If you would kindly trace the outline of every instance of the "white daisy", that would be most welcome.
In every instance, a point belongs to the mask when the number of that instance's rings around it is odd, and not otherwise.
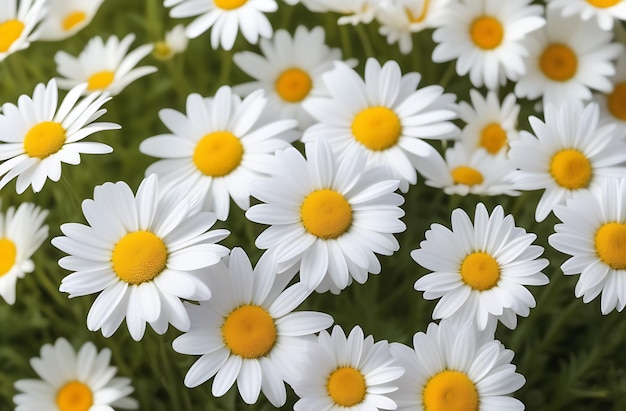
[[[185,32],[185,28],[182,24],[178,24],[170,30],[165,33],[165,37],[163,41],[156,42],[154,46],[153,55],[160,60],[169,60],[175,55],[183,52],[187,49],[188,43],[188,39]]]
[[[400,206],[405,200],[395,192],[399,181],[386,179],[384,170],[374,168],[366,170],[366,159],[363,153],[354,149],[349,153],[350,161],[339,162],[326,142],[320,139],[305,146],[307,160],[294,147],[276,153],[275,169],[271,177],[259,180],[251,188],[251,194],[263,203],[252,206],[245,214],[250,221],[271,225],[257,237],[255,244],[259,249],[269,249],[273,252],[281,271],[298,264],[300,271],[300,279],[311,288],[319,287],[320,292],[328,290],[337,293],[349,285],[353,278],[361,284],[366,281],[369,273],[379,274],[381,267],[375,254],[391,255],[400,248],[393,234],[404,231],[406,227],[400,219],[404,214]]]
[[[433,323],[429,324],[426,333],[418,332],[413,337],[413,349],[397,342],[391,344],[390,351],[397,363],[402,364],[407,372],[397,381],[398,390],[390,395],[398,404],[398,410],[421,410],[524,411],[524,404],[509,395],[524,386],[525,378],[515,371],[516,367],[511,364],[514,354],[511,350],[505,349],[499,340],[493,340],[493,335],[480,332],[467,324],[460,326],[444,319],[439,325]]]
[[[531,115],[529,121],[535,135],[525,131],[520,132],[520,139],[512,142],[509,156],[515,167],[520,169],[515,177],[517,189],[526,190],[545,189],[536,209],[535,217],[537,221],[543,221],[557,204],[564,204],[574,191],[588,189],[608,177],[619,177],[625,175],[626,147],[625,143],[616,137],[614,125],[599,126],[599,112],[597,104],[591,103],[583,108],[582,102],[572,102],[556,107],[549,104],[545,109],[545,122]]]
[[[104,0],[47,0],[48,8],[45,17],[39,27],[40,33],[38,40],[52,41],[65,39],[73,35],[85,27],[91,22]]]
[[[382,165],[391,170],[394,177],[400,180],[400,189],[404,192],[408,191],[409,185],[417,182],[416,166],[421,156],[429,154],[430,145],[421,139],[446,138],[454,137],[459,130],[450,120],[457,118],[453,106],[455,95],[443,94],[443,88],[434,84],[417,90],[421,75],[415,72],[402,75],[399,65],[394,61],[388,61],[381,67],[375,59],[371,58],[366,61],[364,80],[353,70],[343,63],[336,61],[334,70],[325,73],[323,77],[331,96],[327,98],[321,97],[312,98],[304,103],[304,107],[319,123],[306,130],[302,138],[305,143],[319,137],[329,140],[333,149],[344,161],[348,147],[356,147],[367,154],[369,165]]]
[[[115,377],[118,368],[110,365],[111,349],[105,348],[98,352],[94,344],[86,341],[77,353],[66,339],[60,338],[53,344],[44,344],[41,349],[40,356],[30,359],[30,365],[42,379],[21,379],[15,382],[15,388],[20,392],[12,398],[16,405],[15,411],[41,411],[45,410],[66,411],[98,411],[113,410],[113,408],[136,409],[140,406],[137,401],[129,396],[134,390],[128,377]]]
[[[447,13],[445,21],[433,34],[433,40],[438,43],[433,52],[432,59],[436,62],[443,62],[456,59],[456,70],[459,75],[463,76],[469,73],[470,80],[475,87],[485,87],[492,89],[505,84],[507,79],[515,81],[525,72],[525,62],[528,52],[522,41],[526,36],[544,25],[546,20],[542,17],[543,7],[538,5],[531,5],[532,0],[512,0],[502,1],[480,0],[456,0],[447,6]]]
[[[143,45],[128,53],[129,49],[135,38],[134,34],[128,34],[121,41],[114,35],[109,37],[106,42],[99,36],[90,39],[86,46],[76,58],[61,49],[53,56],[57,66],[57,72],[66,78],[58,78],[59,87],[67,89],[81,83],[87,83],[87,88],[85,92],[102,91],[107,91],[112,95],[117,95],[128,85],[139,78],[157,71],[156,67],[150,66],[135,67],[139,61],[149,54],[153,48],[152,44]]]
[[[362,330],[358,325],[353,328],[347,338],[342,328],[336,324],[330,336],[326,331],[320,332],[317,343],[309,346],[305,363],[299,368],[300,376],[292,385],[296,393],[300,398],[294,405],[294,411],[341,410],[350,410],[357,411],[396,410],[396,403],[390,398],[390,394],[397,389],[396,382],[405,371],[402,367],[396,365],[390,353],[388,342],[383,340],[375,343],[371,335],[365,338]]]
[[[198,16],[185,28],[189,38],[195,38],[211,28],[211,48],[216,49],[220,46],[226,50],[232,49],[239,29],[245,39],[252,44],[257,44],[259,37],[271,37],[273,30],[271,24],[264,13],[276,12],[278,6],[275,0],[181,0],[172,1],[164,0],[165,7],[173,7],[170,11],[170,18],[184,18]]]
[[[125,319],[132,338],[138,340],[143,337],[147,321],[159,335],[166,331],[169,323],[181,331],[189,328],[189,319],[180,299],[205,300],[211,296],[210,289],[200,280],[205,268],[217,263],[229,250],[215,243],[230,234],[225,230],[206,231],[217,221],[212,213],[198,211],[195,199],[187,198],[181,190],[170,190],[159,193],[156,176],[152,175],[142,181],[135,196],[125,182],[103,184],[94,188],[94,199],[83,200],[82,210],[89,225],[73,223],[62,224],[61,230],[65,236],[52,238],[52,245],[71,255],[59,259],[59,266],[73,272],[62,280],[59,290],[70,294],[69,298],[98,293],[87,317],[87,328],[92,331],[100,329],[105,337],[111,336]]]
[[[618,57],[616,63],[616,74],[610,78],[613,85],[612,91],[605,93],[594,93],[593,100],[599,105],[600,111],[600,124],[608,124],[615,123],[616,129],[621,139],[626,139],[626,50],[623,50]]]
[[[626,1],[620,0],[549,0],[549,6],[559,9],[563,16],[577,16],[585,20],[589,20],[595,17],[599,25],[603,30],[608,31],[613,29],[615,19],[622,20],[626,20]]]
[[[426,240],[420,243],[420,248],[411,252],[411,257],[424,268],[434,271],[416,280],[415,289],[424,292],[424,298],[428,300],[440,298],[432,314],[433,320],[450,318],[464,322],[473,322],[483,331],[491,321],[498,320],[512,330],[517,324],[516,315],[527,317],[530,309],[535,306],[535,299],[524,285],[546,285],[549,279],[540,271],[548,265],[548,260],[539,257],[543,252],[543,247],[530,244],[536,239],[536,235],[516,226],[512,215],[505,216],[502,206],[497,206],[490,216],[483,204],[479,203],[476,208],[473,225],[466,213],[460,207],[451,213],[452,230],[435,223],[426,233]]]
[[[334,12],[341,15],[338,20],[338,25],[349,24],[356,25],[360,23],[367,24],[371,23],[375,18],[378,8],[383,3],[379,0],[300,0],[309,10],[317,13]],[[289,4],[293,5],[299,2],[297,0],[284,0]]]
[[[45,6],[47,0],[3,0],[0,9],[0,61],[4,60],[7,56],[15,52],[28,48],[31,42],[37,40],[39,34],[39,30],[35,28],[47,12]]]
[[[56,81],[52,80],[46,85],[41,83],[36,86],[32,98],[23,94],[18,100],[18,104],[5,103],[0,114],[0,174],[0,189],[17,176],[16,191],[21,195],[30,184],[34,192],[40,191],[48,178],[57,182],[61,176],[61,163],[76,165],[80,163],[80,153],[103,154],[112,152],[112,148],[102,143],[79,141],[92,134],[104,130],[120,129],[119,125],[107,122],[93,122],[107,112],[101,106],[110,99],[106,94],[94,93],[80,100],[80,96],[86,85],[79,85],[70,90],[57,108],[58,92]]]
[[[289,380],[304,356],[308,345],[314,340],[313,334],[331,326],[333,322],[331,315],[315,312],[291,312],[307,298],[311,291],[300,282],[285,289],[289,279],[276,275],[276,264],[268,253],[264,254],[254,270],[245,252],[239,248],[233,248],[226,265],[219,264],[208,279],[209,287],[216,290],[211,299],[198,305],[186,304],[191,321],[190,330],[173,341],[173,349],[180,353],[201,356],[191,367],[185,377],[185,386],[195,387],[215,376],[212,386],[212,394],[217,397],[224,395],[236,381],[240,395],[247,404],[256,403],[261,390],[275,407],[284,406],[286,399],[285,380]]]
[[[204,208],[215,213],[220,220],[226,220],[229,214],[230,198],[243,210],[249,209],[251,182],[259,177],[268,175],[272,172],[274,152],[291,146],[282,136],[296,126],[296,121],[289,119],[267,122],[262,115],[267,103],[263,90],[258,90],[242,100],[227,86],[221,86],[214,98],[203,98],[197,94],[190,94],[187,99],[187,116],[171,109],[164,109],[159,112],[161,120],[173,132],[148,138],[140,144],[140,152],[163,159],[149,166],[145,175],[156,173],[165,190],[181,185],[187,185],[205,203]]]
[[[5,214],[0,214],[0,294],[8,304],[14,304],[16,297],[16,282],[18,278],[24,278],[25,274],[33,271],[35,267],[31,257],[48,236],[48,226],[43,224],[48,212],[30,203],[21,203],[17,209],[9,207]]]

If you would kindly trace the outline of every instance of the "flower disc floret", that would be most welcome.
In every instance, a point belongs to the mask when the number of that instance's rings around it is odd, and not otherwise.
[[[276,342],[277,336],[277,330],[273,319],[269,313],[260,306],[252,305],[243,305],[230,313],[226,319],[222,327],[222,335],[226,346],[230,349],[231,353],[247,359],[254,359],[267,355],[272,349]]]
[[[56,397],[56,404],[60,411],[89,411],[93,403],[93,394],[89,386],[79,381],[70,381],[64,385],[59,390]]]
[[[362,373],[357,368],[349,367],[341,367],[332,372],[328,380],[327,386],[327,390],[330,397],[338,406],[345,407],[351,407],[362,402],[365,397],[367,387],[365,379]]]
[[[423,402],[425,411],[478,411],[479,399],[477,390],[475,385],[469,377],[465,373],[451,370],[447,370],[439,373],[429,379],[423,391]]]

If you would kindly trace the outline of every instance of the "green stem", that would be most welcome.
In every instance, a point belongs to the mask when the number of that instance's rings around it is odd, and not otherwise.
[[[362,24],[356,25],[357,34],[361,43],[362,48],[364,52],[366,58],[369,57],[374,57],[375,55],[370,39],[365,28]]]

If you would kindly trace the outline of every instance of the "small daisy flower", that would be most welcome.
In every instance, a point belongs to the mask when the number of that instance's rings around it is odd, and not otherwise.
[[[375,343],[371,335],[365,338],[362,330],[358,325],[353,328],[347,338],[342,328],[336,324],[330,335],[325,331],[320,332],[317,343],[312,344],[308,350],[306,360],[301,368],[300,376],[292,385],[295,392],[300,398],[294,405],[294,411],[339,410],[363,411],[368,410],[396,410],[396,403],[390,398],[390,394],[397,389],[397,380],[404,373],[404,369],[396,365],[390,353],[388,342],[383,340]]]
[[[226,220],[229,214],[231,197],[243,211],[249,208],[251,182],[259,177],[270,175],[273,165],[274,151],[291,146],[282,134],[296,127],[296,121],[289,119],[267,122],[263,116],[267,101],[262,90],[258,90],[242,100],[227,86],[221,86],[214,98],[203,98],[197,94],[190,94],[187,99],[187,116],[171,109],[160,110],[159,116],[172,133],[151,137],[143,141],[139,148],[142,153],[163,159],[148,167],[146,175],[156,173],[165,190],[181,185],[186,185],[202,199],[206,210],[216,213],[218,220]]]
[[[288,281],[276,275],[276,264],[266,252],[253,270],[247,255],[241,248],[233,248],[226,266],[219,264],[208,279],[210,288],[217,290],[209,301],[186,305],[191,321],[190,330],[173,341],[173,349],[179,353],[202,356],[191,366],[185,377],[185,386],[195,387],[215,376],[212,386],[212,394],[217,397],[224,395],[236,381],[240,395],[247,404],[256,403],[261,391],[275,407],[282,407],[286,401],[285,379],[289,379],[305,354],[307,346],[314,340],[313,334],[332,326],[333,318],[325,313],[303,311],[291,312],[304,301],[311,291],[299,283],[284,289]]]
[[[390,351],[397,363],[402,364],[407,372],[397,381],[398,390],[390,395],[398,404],[398,410],[423,410],[524,411],[524,404],[509,395],[524,386],[525,378],[515,371],[516,367],[511,364],[514,354],[511,350],[505,349],[499,341],[467,324],[461,326],[444,320],[438,325],[434,323],[429,324],[426,333],[418,332],[413,337],[413,349],[397,342],[391,344]]]
[[[52,41],[61,40],[72,36],[85,27],[91,22],[104,0],[48,0],[48,8],[45,17],[39,27],[40,33],[38,40]]]
[[[381,269],[380,263],[374,253],[391,255],[400,248],[393,234],[404,231],[406,227],[399,219],[405,214],[399,206],[405,201],[400,195],[394,192],[398,186],[398,180],[386,179],[384,170],[374,168],[366,170],[366,159],[363,153],[354,148],[350,154],[350,161],[339,162],[326,142],[321,138],[305,146],[307,160],[293,147],[276,153],[275,169],[271,177],[259,180],[251,188],[251,194],[263,203],[252,206],[246,213],[246,217],[254,222],[271,225],[255,239],[257,248],[272,250],[281,271],[295,265],[300,267],[300,279],[312,289],[321,285],[319,292],[330,290],[336,293],[348,286],[353,278],[361,284],[366,281],[369,273],[379,273]]]
[[[561,104],[558,108],[549,104],[545,109],[545,122],[531,115],[529,121],[535,135],[525,131],[520,132],[520,139],[512,142],[509,156],[515,167],[519,169],[515,178],[517,188],[524,190],[532,190],[545,189],[536,209],[535,218],[538,222],[543,221],[557,204],[562,204],[576,191],[590,188],[604,179],[610,177],[620,177],[625,175],[626,147],[625,143],[616,137],[614,125],[599,126],[599,110],[597,104],[591,103],[586,106],[578,102],[567,104]]]
[[[270,38],[273,31],[271,24],[264,13],[276,12],[278,6],[275,0],[184,0],[172,1],[164,0],[165,7],[173,7],[170,11],[170,18],[183,18],[199,16],[187,26],[186,33],[189,38],[195,38],[211,28],[211,36],[210,41],[212,49],[217,49],[220,45],[223,49],[228,50],[232,49],[239,29],[248,42],[252,44],[257,44],[259,37]]]
[[[87,326],[92,332],[102,328],[102,334],[108,338],[115,332],[125,317],[130,336],[137,341],[143,337],[147,321],[159,335],[166,331],[169,323],[183,331],[189,329],[189,319],[180,299],[205,300],[212,295],[198,271],[215,264],[228,253],[228,249],[215,243],[230,234],[225,230],[206,231],[217,221],[212,213],[197,211],[196,200],[182,195],[181,190],[171,190],[160,194],[156,176],[152,175],[142,181],[135,196],[125,182],[107,183],[94,188],[94,199],[83,200],[82,209],[89,225],[69,223],[60,226],[64,236],[52,238],[52,245],[70,255],[59,259],[59,266],[73,272],[62,280],[59,291],[69,293],[69,298],[99,293],[87,315]]]
[[[17,209],[9,207],[5,214],[0,214],[0,295],[9,304],[14,304],[16,297],[16,282],[18,278],[24,278],[26,273],[31,273],[35,267],[31,257],[48,236],[48,226],[43,224],[48,212],[30,203],[21,203]]]
[[[88,83],[85,92],[106,91],[113,96],[119,94],[124,88],[137,79],[157,71],[156,67],[150,66],[135,67],[137,63],[151,52],[153,48],[152,44],[143,45],[128,53],[129,49],[135,38],[134,34],[129,34],[120,41],[115,35],[109,37],[106,42],[99,36],[90,39],[86,46],[81,52],[78,57],[74,57],[62,50],[57,52],[54,57],[57,67],[57,72],[66,78],[57,78],[60,87],[67,89],[81,83]]]
[[[334,70],[325,73],[323,77],[331,96],[311,98],[302,105],[319,123],[306,130],[302,138],[305,143],[319,137],[327,139],[343,161],[349,147],[355,147],[367,154],[369,166],[377,165],[387,167],[400,182],[400,191],[407,192],[410,184],[415,184],[417,180],[416,164],[421,161],[421,157],[430,153],[430,145],[421,139],[453,138],[459,130],[450,120],[457,118],[453,105],[456,96],[443,93],[443,88],[434,84],[417,90],[421,76],[417,73],[402,74],[396,61],[388,61],[382,66],[372,57],[366,63],[364,79],[344,63],[336,62]]]
[[[300,0],[310,10],[317,13],[328,12],[334,12],[342,15],[338,20],[339,25],[349,24],[356,25],[360,23],[365,24],[371,23],[375,18],[380,2],[379,0]],[[289,4],[296,4],[299,0],[285,0]]]
[[[490,216],[483,204],[478,203],[473,224],[464,210],[458,208],[451,213],[452,230],[435,223],[426,233],[426,240],[420,243],[420,248],[412,251],[410,256],[422,267],[434,271],[416,280],[415,289],[423,292],[426,300],[441,298],[433,311],[433,319],[453,319],[462,322],[473,322],[482,330],[486,329],[490,322],[498,320],[512,330],[518,325],[516,315],[526,317],[535,305],[535,299],[525,285],[546,285],[549,279],[541,272],[548,264],[548,260],[539,257],[543,252],[543,247],[531,244],[537,236],[516,226],[512,215],[505,216],[502,206],[497,206]]]
[[[187,49],[188,43],[188,39],[185,33],[185,28],[182,24],[178,24],[170,30],[166,32],[164,40],[157,42],[154,46],[153,55],[160,60],[169,60],[175,55],[183,52]]]
[[[616,64],[616,73],[611,79],[613,86],[612,91],[605,93],[594,93],[593,100],[599,105],[600,111],[600,124],[608,124],[615,123],[617,131],[621,138],[626,140],[626,50],[623,50],[618,57]]]
[[[2,61],[9,55],[15,52],[28,48],[31,42],[37,40],[39,35],[39,29],[34,29],[46,14],[46,0],[3,0],[3,4],[0,8],[0,61]]]
[[[45,84],[41,83],[36,86],[32,98],[22,94],[17,104],[5,103],[0,114],[0,174],[0,189],[16,177],[16,190],[19,195],[30,185],[34,192],[40,192],[48,178],[56,182],[61,178],[61,163],[76,165],[80,163],[80,154],[103,154],[112,152],[112,148],[102,143],[79,141],[98,131],[120,129],[119,125],[106,122],[93,122],[107,112],[100,107],[111,98],[101,93],[94,93],[82,99],[80,97],[86,85],[79,85],[71,89],[57,108],[58,90],[56,81],[52,80]]]
[[[31,367],[42,379],[22,379],[15,382],[15,388],[20,392],[12,398],[16,405],[15,411],[41,411],[46,410],[79,411],[113,410],[113,408],[136,409],[140,406],[137,401],[129,396],[134,390],[128,377],[115,377],[118,368],[110,365],[111,349],[105,348],[98,352],[94,344],[86,341],[77,353],[66,339],[60,338],[53,344],[44,344],[41,349],[40,356],[30,359]]]
[[[559,9],[563,16],[577,16],[585,20],[589,20],[595,17],[600,27],[606,31],[612,31],[614,24],[614,20],[626,20],[626,1],[620,0],[549,0],[549,6]]]
[[[456,72],[461,76],[468,74],[472,83],[476,87],[486,86],[489,90],[505,84],[507,79],[515,81],[525,72],[525,62],[528,52],[522,41],[526,36],[544,25],[546,20],[542,17],[543,6],[529,4],[533,0],[509,0],[505,2],[484,0],[456,0],[448,6],[448,12],[443,24],[433,32],[433,40],[438,43],[433,52],[432,59],[436,62],[443,62],[456,59]]]

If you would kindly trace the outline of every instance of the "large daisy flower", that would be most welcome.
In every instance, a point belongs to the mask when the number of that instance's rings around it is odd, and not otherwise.
[[[70,37],[85,27],[91,22],[104,0],[48,0],[48,8],[45,17],[39,27],[40,33],[37,39],[49,41],[60,40]]]
[[[447,138],[454,137],[459,129],[449,120],[457,118],[453,106],[455,95],[443,94],[443,87],[433,85],[417,90],[421,76],[417,73],[402,74],[398,63],[389,60],[382,66],[372,57],[366,63],[364,80],[353,70],[344,63],[336,62],[335,69],[322,76],[332,97],[311,98],[303,105],[319,123],[306,130],[302,139],[307,142],[319,137],[329,140],[334,150],[345,160],[348,147],[356,147],[367,154],[369,165],[381,165],[391,170],[394,177],[400,180],[400,189],[404,192],[408,191],[409,184],[415,184],[417,180],[416,164],[420,161],[420,156],[428,155],[431,146],[421,139]]]
[[[163,159],[148,167],[146,175],[156,173],[165,190],[181,185],[186,185],[202,199],[206,210],[216,213],[218,219],[224,220],[228,217],[231,197],[243,211],[249,208],[251,182],[261,176],[268,176],[272,169],[274,152],[290,146],[285,133],[296,127],[296,121],[291,119],[268,121],[262,114],[266,107],[267,101],[262,90],[258,90],[242,100],[227,86],[221,86],[214,98],[203,98],[197,94],[190,94],[187,99],[187,116],[172,109],[161,110],[158,115],[172,133],[151,137],[140,143],[140,152]]]
[[[307,160],[294,147],[276,153],[275,169],[272,176],[258,181],[251,189],[251,194],[265,204],[254,205],[246,213],[246,218],[258,223],[272,225],[256,238],[256,247],[273,251],[281,271],[295,265],[299,266],[301,280],[311,288],[319,287],[318,292],[329,290],[336,293],[348,286],[353,278],[359,283],[365,283],[369,273],[379,273],[381,269],[380,263],[374,253],[390,255],[399,249],[399,245],[393,234],[403,231],[406,227],[400,219],[404,214],[400,206],[405,200],[395,192],[399,181],[385,178],[385,170],[374,168],[366,170],[366,159],[363,153],[354,149],[349,153],[350,161],[338,162],[327,142],[319,139],[305,146]]]
[[[21,195],[30,184],[34,192],[40,191],[48,178],[57,182],[61,175],[61,163],[80,164],[80,153],[95,154],[111,153],[112,148],[102,143],[79,141],[92,134],[104,130],[120,129],[119,125],[106,122],[93,123],[107,111],[100,107],[111,98],[100,93],[94,93],[82,99],[80,95],[85,89],[84,85],[77,86],[70,90],[58,108],[58,90],[56,81],[52,80],[46,85],[41,83],[36,86],[32,98],[23,94],[18,100],[18,104],[5,103],[0,114],[0,165],[0,189],[17,176],[16,191]]]
[[[30,359],[31,367],[42,379],[21,379],[15,382],[15,388],[20,392],[12,398],[16,405],[15,411],[39,411],[48,410],[71,411],[94,411],[113,410],[113,408],[136,409],[140,406],[137,401],[129,396],[134,390],[128,377],[115,377],[118,368],[110,365],[111,349],[105,348],[98,352],[94,344],[86,341],[77,353],[66,339],[60,338],[53,344],[44,344],[41,349],[40,356]]]
[[[215,376],[212,386],[212,394],[217,397],[224,395],[236,381],[240,395],[247,404],[256,403],[261,390],[274,406],[280,407],[286,403],[286,392],[284,382],[292,377],[315,333],[330,327],[334,321],[330,315],[316,312],[291,312],[307,298],[311,290],[299,283],[285,289],[290,277],[276,276],[276,263],[266,252],[253,270],[245,251],[239,248],[233,248],[226,265],[219,264],[211,273],[208,282],[210,288],[217,290],[209,301],[186,305],[191,321],[190,330],[173,341],[173,349],[180,353],[201,356],[190,368],[184,380],[186,386],[195,387]]]
[[[189,319],[180,299],[205,300],[212,295],[198,271],[215,264],[228,253],[228,249],[215,243],[230,234],[225,230],[206,231],[217,221],[213,213],[197,211],[197,199],[187,197],[180,189],[159,193],[157,176],[152,175],[142,181],[135,196],[125,182],[108,183],[95,187],[93,200],[83,200],[82,208],[89,225],[73,223],[62,224],[61,230],[65,236],[55,237],[51,244],[70,255],[59,259],[59,266],[73,272],[61,281],[60,291],[69,293],[69,298],[98,293],[87,317],[87,325],[90,331],[101,329],[105,337],[111,336],[125,318],[132,339],[139,340],[143,337],[147,321],[160,335],[166,331],[169,323],[181,331],[189,329]]]
[[[614,24],[614,20],[626,20],[626,1],[622,0],[549,0],[549,7],[558,8],[563,16],[577,16],[585,20],[589,20],[595,17],[600,27],[606,31],[612,31]]]
[[[490,216],[483,204],[478,203],[473,224],[463,209],[455,209],[451,215],[452,230],[435,223],[426,233],[426,240],[420,243],[420,248],[412,251],[410,256],[422,267],[434,271],[416,280],[415,289],[424,292],[424,298],[429,300],[441,298],[433,312],[433,320],[450,318],[463,322],[473,322],[483,331],[491,321],[499,320],[511,330],[517,326],[517,315],[528,316],[530,308],[535,307],[535,299],[525,285],[546,285],[549,279],[540,271],[548,265],[548,260],[539,258],[544,248],[532,244],[537,236],[516,226],[512,215],[505,216],[502,206],[497,206]]]
[[[15,52],[28,48],[31,42],[38,39],[39,31],[34,29],[46,13],[45,5],[47,0],[3,0],[2,8],[0,6],[0,61],[4,60],[7,56]]]

